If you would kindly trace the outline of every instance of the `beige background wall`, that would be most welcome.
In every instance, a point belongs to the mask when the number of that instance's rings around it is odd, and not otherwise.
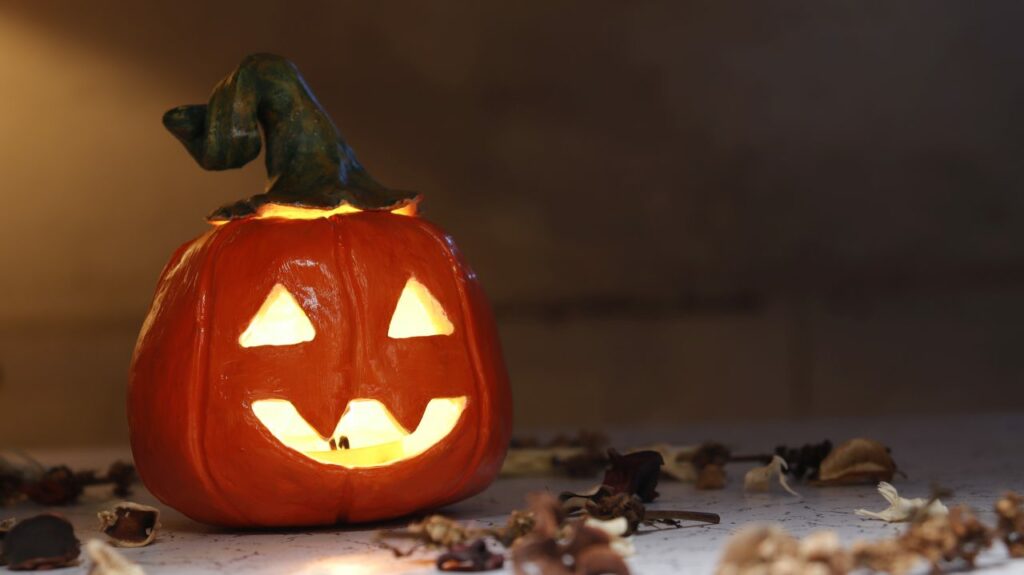
[[[521,427],[594,427],[624,423],[941,411],[1021,409],[1024,403],[1020,326],[1024,317],[1024,178],[1020,162],[1024,6],[1013,2],[787,3],[591,2],[430,3],[249,1],[240,10],[214,2],[0,2],[0,446],[109,443],[124,441],[123,391],[131,348],[160,268],[175,246],[204,230],[203,214],[227,200],[250,195],[262,187],[262,166],[217,174],[202,172],[158,123],[163,111],[178,104],[204,101],[211,87],[249,51],[276,51],[294,60],[370,171],[387,184],[424,192],[426,215],[452,232],[478,271],[498,311]]]

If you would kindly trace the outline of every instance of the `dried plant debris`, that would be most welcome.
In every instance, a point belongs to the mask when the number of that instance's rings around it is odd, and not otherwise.
[[[101,530],[111,539],[114,545],[121,547],[140,547],[152,543],[160,526],[159,521],[160,511],[156,508],[131,502],[122,502],[109,510],[99,511],[98,516]]]
[[[0,564],[6,564],[10,570],[42,570],[69,566],[75,564],[80,553],[80,545],[74,533],[72,525],[64,518],[55,514],[42,514],[16,522],[3,539],[3,546],[0,552]]]
[[[900,497],[895,487],[887,482],[879,482],[878,491],[889,504],[889,507],[879,512],[872,512],[865,509],[856,509],[855,514],[862,517],[890,522],[905,522],[913,520],[923,514],[927,516],[948,514],[948,508],[937,498],[926,499],[922,498],[909,499]]]
[[[1010,556],[1016,558],[1024,558],[1024,498],[1015,492],[1008,492],[995,504],[995,511],[998,519],[997,528],[997,534],[1003,541]]]
[[[697,470],[692,461],[697,448],[696,446],[677,446],[666,443],[659,443],[638,450],[641,451],[656,451],[663,457],[663,463],[661,470],[662,475],[683,482],[695,482],[697,478]]]
[[[612,449],[608,450],[609,467],[605,472],[602,485],[608,488],[613,494],[618,493],[636,494],[643,502],[650,502],[657,498],[658,494],[656,489],[663,460],[661,454],[655,451],[638,451],[622,455]]]
[[[612,546],[614,535],[603,529],[587,525],[580,521],[563,522],[560,502],[549,494],[535,494],[530,497],[530,507],[535,519],[535,529],[517,541],[511,550],[514,572],[518,575],[598,575],[602,574],[617,575],[629,575],[629,569],[622,557]]]
[[[604,434],[585,431],[581,431],[575,437],[559,436],[545,443],[533,438],[525,438],[513,439],[501,471],[502,475],[509,476],[561,475],[573,477],[592,477],[598,474],[607,464],[606,450],[608,445],[608,439]]]
[[[16,524],[16,519],[12,517],[0,521],[0,541],[2,541],[4,537],[11,529]]]
[[[715,464],[708,464],[699,470],[695,483],[695,488],[702,490],[719,490],[725,487],[727,476],[723,465]]]
[[[728,541],[716,571],[717,575],[797,574],[810,573],[824,575],[838,575],[848,573],[852,564],[851,556],[840,545],[837,535],[833,532],[820,532],[812,534],[802,540],[798,540],[779,527],[771,525],[753,525],[740,530]]]
[[[817,479],[820,467],[825,458],[833,451],[833,445],[830,440],[826,439],[818,443],[809,443],[796,448],[792,448],[782,445],[776,447],[774,454],[783,458],[787,464],[787,473],[795,479]]]
[[[876,441],[863,438],[855,438],[841,444],[834,448],[821,463],[816,485],[843,485],[884,482],[891,482],[896,472],[896,465],[887,447]]]
[[[108,544],[96,539],[88,541],[84,546],[85,555],[92,561],[87,575],[145,575],[144,570],[138,565],[130,561]]]
[[[968,508],[960,506],[952,509],[945,516],[932,516],[912,523],[910,528],[900,539],[901,545],[906,549],[922,557],[931,564],[933,570],[938,571],[942,562],[949,562],[959,559],[964,561],[968,566],[973,568],[977,555],[992,545],[994,532],[982,523],[978,519]]]
[[[761,492],[765,492],[769,491],[773,476],[777,477],[779,483],[783,489],[792,495],[799,497],[800,495],[790,487],[786,479],[785,471],[787,467],[786,461],[780,455],[774,455],[771,462],[767,465],[750,469],[745,475],[744,484],[745,491]]]
[[[34,463],[28,468],[19,468],[4,460],[0,460],[0,505],[10,504],[24,497],[38,504],[50,506],[75,504],[87,487],[95,485],[112,485],[114,495],[123,497],[130,494],[132,484],[137,480],[133,465],[123,462],[114,462],[102,477],[92,470],[74,471],[65,465],[43,468]]]
[[[420,521],[413,522],[404,529],[392,530],[379,530],[376,535],[377,542],[382,546],[392,551],[396,557],[404,557],[423,547],[440,547],[451,548],[457,545],[464,545],[487,534],[484,530],[468,527],[455,520],[439,515],[431,515]],[[403,549],[392,544],[388,540],[406,540],[411,542],[413,546]]]
[[[493,553],[488,547],[485,539],[478,539],[466,544],[453,545],[448,551],[440,555],[436,562],[437,568],[442,571],[475,572],[494,570],[502,568],[504,564],[504,558],[502,554]]]

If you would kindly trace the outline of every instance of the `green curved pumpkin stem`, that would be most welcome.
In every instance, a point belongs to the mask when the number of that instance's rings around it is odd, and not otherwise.
[[[208,104],[180,106],[169,111],[163,117],[164,126],[178,139],[202,168],[209,170],[221,170],[241,167],[257,157],[261,148],[261,127],[266,149],[267,186],[265,192],[221,207],[207,217],[211,220],[226,220],[253,215],[261,205],[271,203],[302,207],[331,209],[346,203],[363,210],[391,210],[418,200],[417,193],[390,190],[375,181],[360,164],[293,64],[282,57],[270,54],[254,54],[245,58],[237,69],[215,87]]]

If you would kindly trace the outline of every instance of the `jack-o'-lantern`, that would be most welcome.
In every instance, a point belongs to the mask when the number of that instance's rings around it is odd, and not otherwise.
[[[198,521],[229,526],[284,526],[366,521],[396,517],[442,506],[480,492],[497,475],[510,435],[510,396],[494,323],[480,286],[448,235],[416,215],[418,195],[383,188],[359,164],[290,61],[272,55],[254,55],[216,87],[208,105],[183,106],[167,112],[163,122],[204,169],[240,167],[260,154],[262,132],[269,178],[267,192],[217,209],[209,217],[214,227],[178,249],[162,272],[150,312],[141,330],[132,361],[128,405],[132,451],[142,480],[157,498]]]

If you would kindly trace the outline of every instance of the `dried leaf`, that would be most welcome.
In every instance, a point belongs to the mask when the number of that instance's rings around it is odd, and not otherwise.
[[[145,575],[144,570],[138,565],[130,561],[108,544],[96,539],[87,542],[84,546],[85,553],[92,562],[87,575]]]
[[[447,552],[439,556],[436,563],[437,568],[442,571],[475,572],[494,570],[502,568],[504,563],[504,556],[493,553],[488,549],[485,539],[478,539],[470,543],[455,545]]]
[[[932,500],[921,498],[908,499],[900,497],[895,487],[888,482],[880,482],[877,487],[879,492],[889,503],[889,507],[879,512],[873,512],[863,509],[856,510],[855,514],[862,517],[890,522],[904,522],[913,520],[921,514],[928,516],[948,514],[948,508],[937,499]]]
[[[863,438],[856,438],[839,445],[823,460],[819,469],[819,478],[814,484],[819,485],[842,485],[866,483],[891,482],[896,470],[896,466],[887,448],[879,442]]]
[[[123,502],[109,510],[99,511],[98,516],[101,530],[119,547],[140,547],[150,544],[155,538],[160,525],[159,521],[160,511],[156,508],[131,502]]]
[[[643,502],[652,502],[658,495],[656,489],[663,460],[661,454],[655,451],[639,451],[623,455],[610,448],[608,452],[610,468],[605,472],[602,484],[610,489],[612,493],[625,493],[638,495]]]
[[[1007,492],[995,505],[996,514],[998,518],[997,531],[998,535],[1003,541],[1010,556],[1016,558],[1024,558],[1024,497],[1012,492]]]
[[[827,439],[821,442],[804,444],[798,448],[792,448],[782,445],[776,447],[774,454],[783,458],[788,465],[787,474],[798,480],[803,478],[817,479],[820,466],[823,460],[832,452],[833,444]]]
[[[772,478],[777,477],[779,483],[785,491],[797,497],[801,496],[789,486],[784,472],[788,466],[783,458],[775,454],[770,463],[764,466],[752,468],[746,473],[744,481],[744,489],[747,491],[767,492],[770,488]]]
[[[42,570],[68,566],[75,564],[80,552],[80,545],[74,533],[72,525],[64,518],[55,514],[42,514],[17,522],[7,533],[3,540],[3,547],[0,553],[0,563],[6,563],[10,570]]]

